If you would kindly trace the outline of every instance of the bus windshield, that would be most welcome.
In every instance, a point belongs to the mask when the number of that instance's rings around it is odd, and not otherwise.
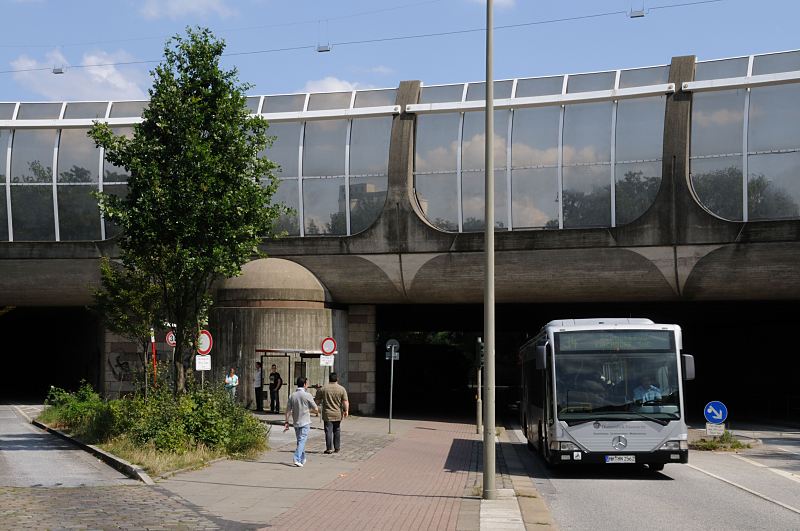
[[[585,332],[570,332],[561,334],[580,334],[577,339],[556,336],[555,379],[558,419],[571,424],[595,420],[650,420],[664,424],[671,420],[680,419],[680,392],[677,363],[677,357],[671,332],[665,332],[663,337],[653,336],[651,331],[637,339],[630,331],[625,331],[622,339],[610,337],[615,332],[601,331],[593,338]],[[559,346],[568,344],[574,347],[559,351]],[[608,345],[613,345],[611,349],[606,349]]]

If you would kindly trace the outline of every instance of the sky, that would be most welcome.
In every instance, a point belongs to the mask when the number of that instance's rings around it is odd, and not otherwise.
[[[249,95],[396,87],[402,80],[420,79],[426,85],[484,80],[485,74],[485,0],[0,0],[0,101],[31,101],[147,99],[151,70],[161,58],[166,40],[189,26],[206,26],[227,43],[224,67],[237,67],[240,80],[251,84]],[[495,27],[494,68],[496,80],[668,64],[672,56],[693,55],[704,60],[800,48],[796,22],[800,17],[800,3],[795,0],[721,0],[687,6],[699,0],[494,0]],[[629,18],[630,10],[643,10],[645,17]],[[52,67],[65,67],[63,75],[52,74]],[[330,52],[317,52],[317,46],[330,46]]]

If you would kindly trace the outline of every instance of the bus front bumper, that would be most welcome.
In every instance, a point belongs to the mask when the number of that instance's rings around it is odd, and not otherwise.
[[[565,463],[588,464],[651,464],[688,463],[688,450],[659,450],[651,452],[586,452],[578,450],[572,451],[551,451],[550,458],[553,464]]]

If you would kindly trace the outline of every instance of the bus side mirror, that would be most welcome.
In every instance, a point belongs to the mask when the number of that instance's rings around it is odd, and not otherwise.
[[[682,354],[683,364],[683,379],[688,381],[689,380],[695,380],[695,368],[694,359],[693,355],[687,354]]]
[[[535,366],[536,370],[542,370],[546,369],[547,365],[546,360],[546,345],[536,345],[536,351]]]

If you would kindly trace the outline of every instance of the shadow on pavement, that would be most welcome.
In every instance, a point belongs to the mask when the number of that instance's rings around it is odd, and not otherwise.
[[[22,434],[0,435],[0,450],[7,451],[29,451],[52,450],[69,450],[82,451],[78,447],[66,441],[57,438],[49,434]]]

